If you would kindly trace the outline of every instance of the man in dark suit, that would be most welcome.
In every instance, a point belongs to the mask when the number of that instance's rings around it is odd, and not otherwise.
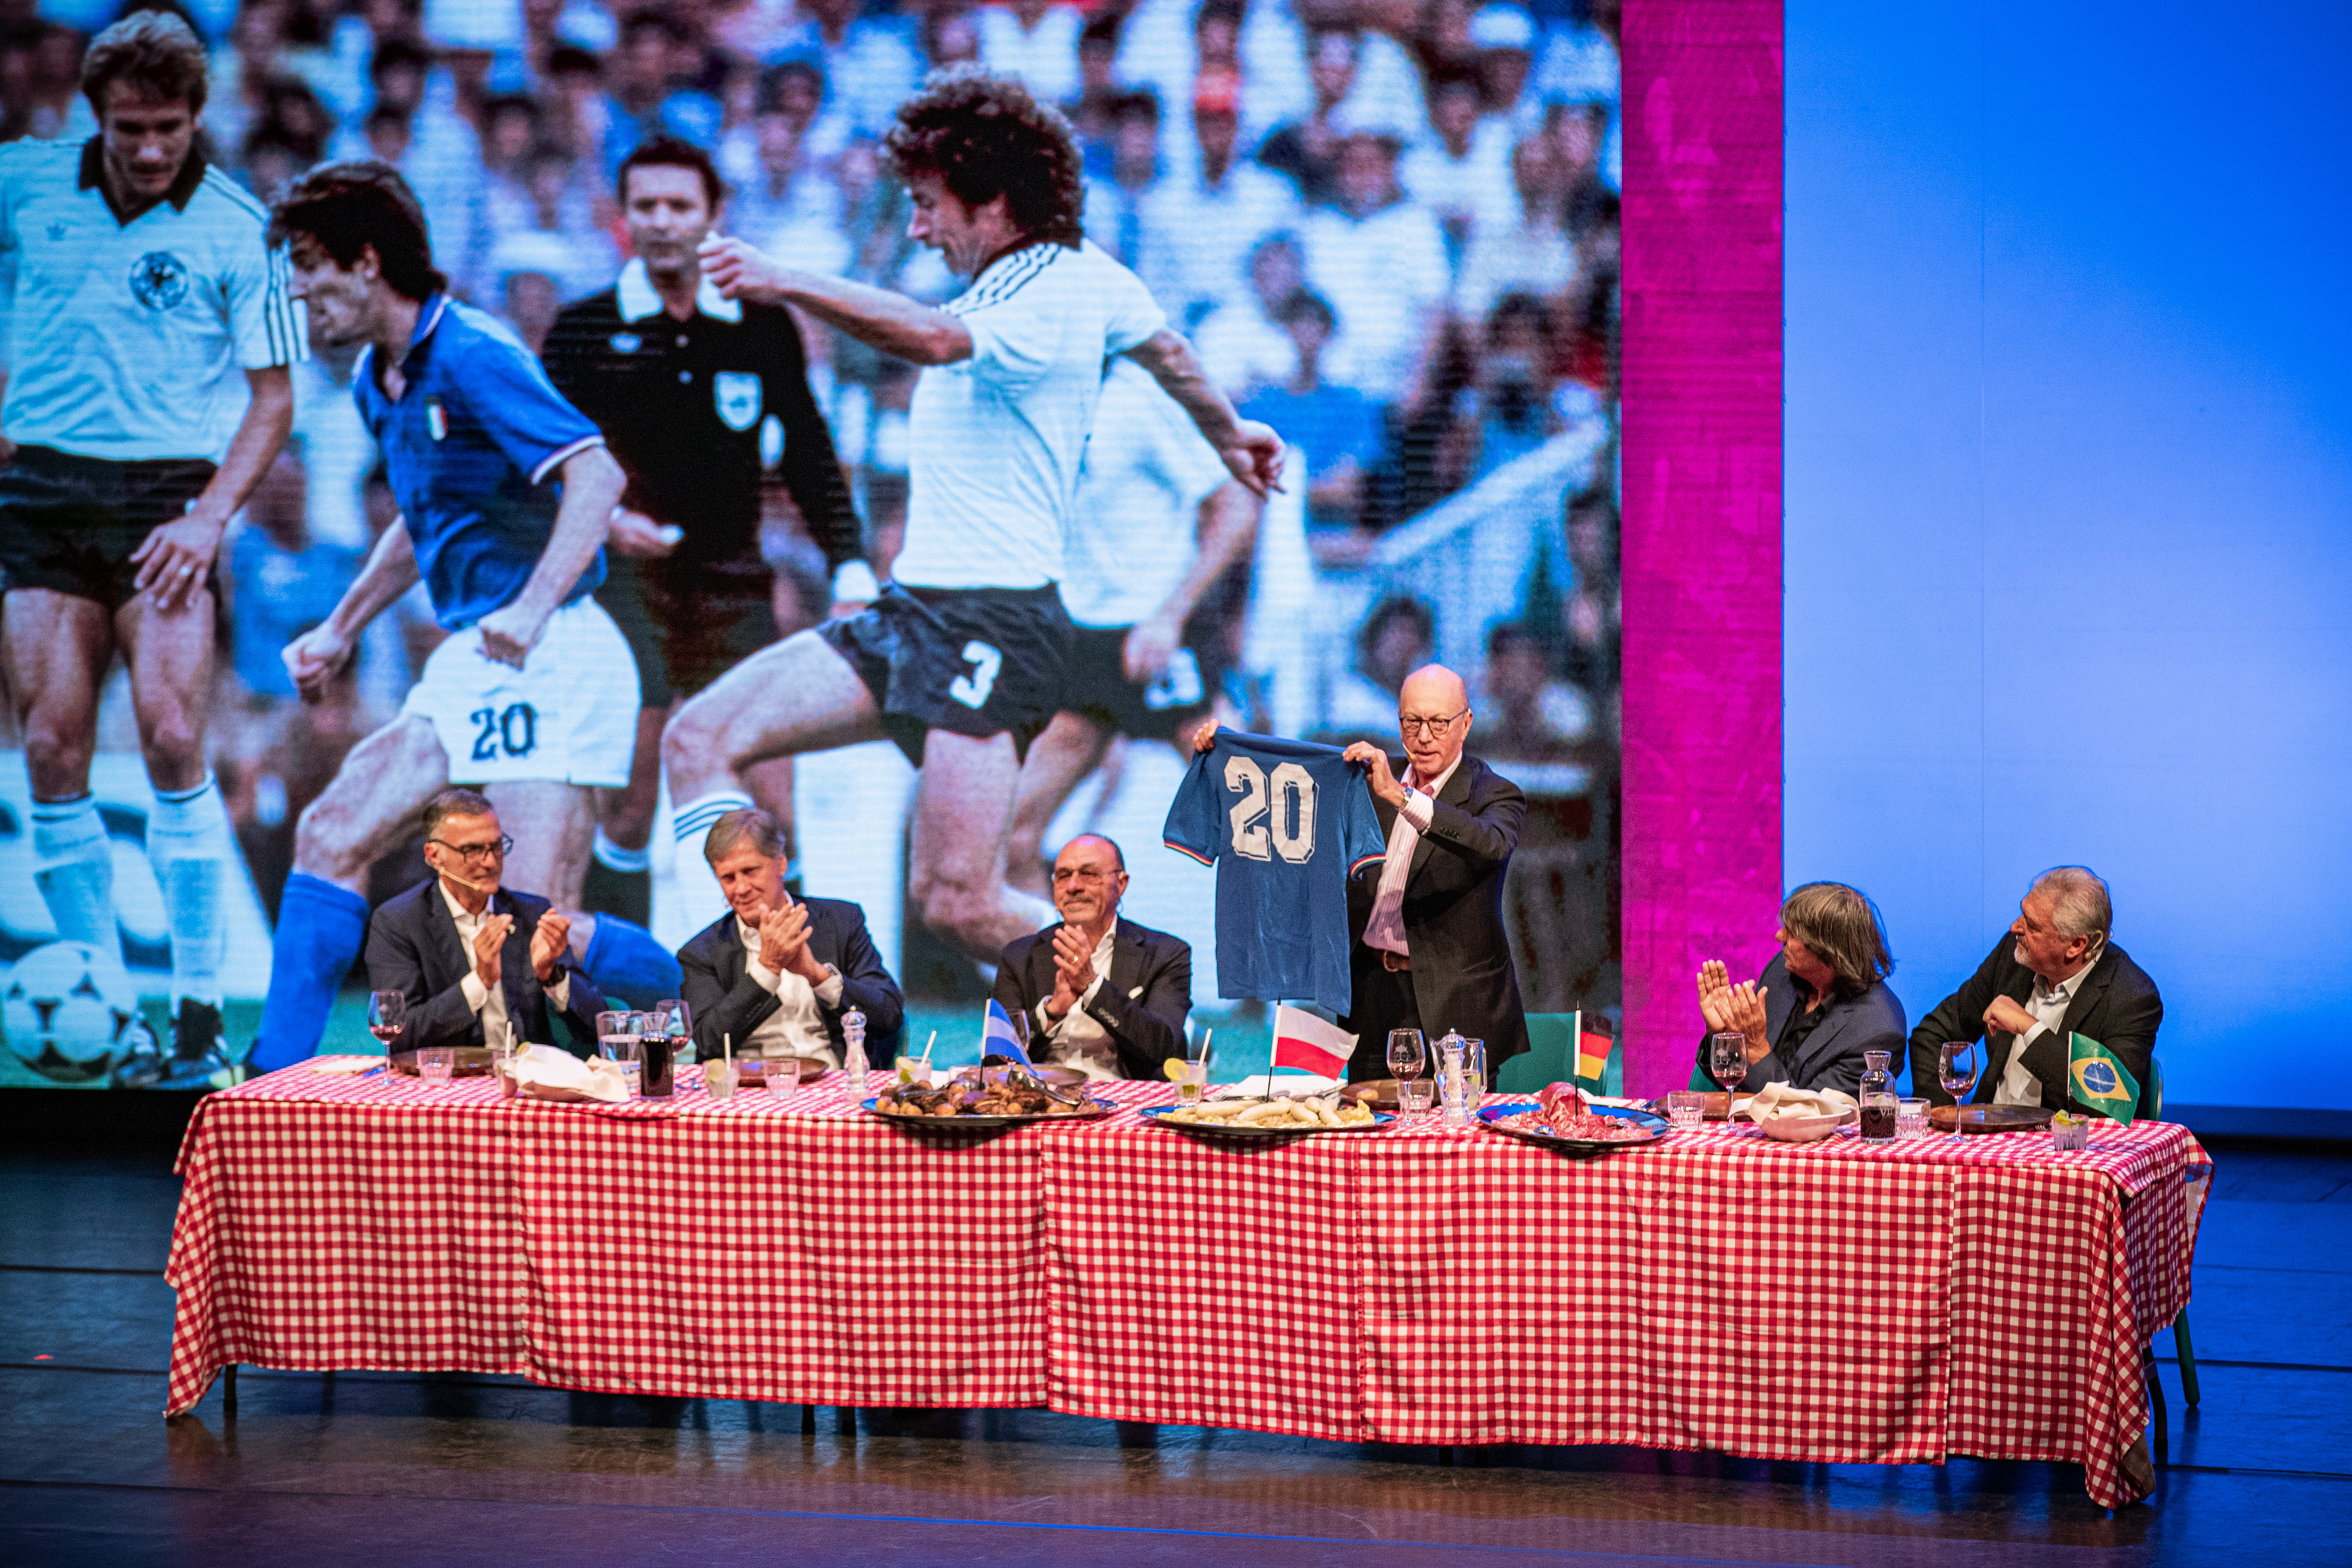
[[[1528,1049],[1526,1022],[1502,912],[1504,877],[1517,841],[1526,810],[1522,790],[1464,750],[1473,720],[1465,685],[1454,672],[1433,664],[1407,676],[1398,697],[1404,756],[1394,759],[1366,741],[1349,746],[1345,757],[1362,765],[1390,849],[1383,863],[1367,867],[1349,883],[1353,1006],[1341,1025],[1360,1037],[1347,1071],[1351,1082],[1387,1076],[1386,1038],[1392,1029],[1420,1028],[1432,1044],[1447,1030],[1486,1041],[1490,1082],[1502,1061]]]
[[[1908,1038],[1915,1092],[1948,1105],[1953,1099],[1938,1083],[1938,1049],[1947,1042],[1985,1039],[1986,1050],[1971,1103],[2022,1105],[2096,1114],[2072,1095],[2071,1036],[2078,1033],[2106,1047],[2141,1085],[2143,1105],[2152,1103],[2154,1048],[2164,1009],[2155,983],[2109,937],[2111,902],[2106,884],[2086,867],[2061,865],[2041,873],[2021,904],[2021,915],[1967,983],[1935,1008]]]
[[[1695,1090],[1723,1087],[1711,1064],[1712,1036],[1727,1032],[1744,1036],[1747,1070],[1738,1091],[1752,1094],[1777,1082],[1801,1089],[1857,1092],[1871,1051],[1885,1051],[1891,1063],[1905,1046],[1905,1014],[1900,1001],[1884,983],[1894,964],[1876,907],[1860,890],[1829,881],[1801,884],[1783,902],[1774,938],[1781,946],[1754,983],[1732,984],[1721,960],[1706,960],[1697,975],[1698,1000],[1707,1029],[1698,1040]]]
[[[1183,940],[1118,917],[1117,907],[1129,883],[1121,851],[1108,838],[1087,833],[1071,841],[1055,859],[1052,886],[1061,923],[1006,945],[1000,960],[993,995],[1008,1013],[1028,1015],[1033,1061],[1076,1068],[1092,1078],[1161,1079],[1166,1061],[1184,1060],[1184,1026],[1191,1004],[1191,951]]]
[[[897,1053],[904,1021],[903,995],[875,948],[858,904],[843,900],[793,898],[782,885],[788,854],[783,831],[772,813],[746,808],[720,815],[705,836],[704,852],[730,905],[730,912],[694,937],[678,954],[700,1059],[719,1058],[730,1036],[737,1056],[798,1057],[844,1066],[843,1015],[853,1007],[866,1015],[865,1050],[869,1064],[887,1069]]]
[[[605,1005],[594,983],[568,962],[569,922],[541,898],[500,886],[506,854],[511,845],[489,800],[472,789],[448,789],[433,797],[424,809],[425,858],[436,877],[379,906],[370,919],[364,953],[373,989],[402,990],[409,1001],[405,1029],[394,1049],[554,1042],[550,1010],[565,1018],[576,1054],[585,1055],[594,1040],[594,1017]]]

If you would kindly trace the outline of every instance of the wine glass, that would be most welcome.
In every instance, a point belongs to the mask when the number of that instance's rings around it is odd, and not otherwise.
[[[407,1003],[404,992],[398,990],[376,990],[370,994],[368,1008],[368,1028],[371,1034],[383,1046],[388,1058],[392,1054],[394,1041],[404,1030]]]
[[[1713,1076],[1725,1089],[1727,1096],[1726,1121],[1727,1126],[1731,1120],[1733,1095],[1748,1076],[1749,1069],[1744,1033],[1723,1032],[1712,1035],[1710,1041],[1710,1065]]]
[[[1938,1079],[1943,1088],[1953,1096],[1956,1108],[1966,1104],[1977,1080],[1979,1070],[1975,1056],[1977,1042],[1972,1040],[1962,1041],[1947,1041],[1938,1048]]]
[[[1391,1030],[1387,1040],[1385,1061],[1398,1084],[1399,1111],[1402,1112],[1409,1098],[1408,1088],[1418,1077],[1426,1065],[1426,1047],[1423,1031],[1408,1028]]]
[[[691,1023],[689,1008],[681,998],[658,1000],[654,1007],[654,1030],[667,1036],[672,1042],[674,1051],[683,1052],[691,1042]]]

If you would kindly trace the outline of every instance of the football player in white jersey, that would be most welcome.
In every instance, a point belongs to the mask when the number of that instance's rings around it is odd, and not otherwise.
[[[890,737],[919,767],[909,888],[925,922],[982,963],[1053,917],[1045,902],[1005,885],[1007,841],[1021,759],[1061,702],[1073,638],[1056,588],[1070,506],[1108,361],[1122,354],[1139,361],[1183,408],[1232,476],[1259,496],[1276,486],[1283,445],[1271,428],[1239,419],[1135,276],[1082,237],[1083,176],[1068,124],[1016,81],[964,68],[940,72],[901,109],[883,149],[914,202],[909,237],[937,248],[971,287],[942,308],[884,290],[782,267],[736,239],[706,241],[703,271],[727,297],[791,304],[867,344],[922,365],[910,413],[911,486],[904,548],[872,608],[788,639],[745,662],[678,711],[665,730],[662,754],[683,851],[723,812],[749,805],[741,769],[761,758]]]
[[[100,132],[79,146],[26,140],[0,150],[0,279],[13,329],[5,405],[0,411],[0,573],[5,573],[5,674],[25,744],[32,801],[35,875],[59,936],[120,956],[110,838],[89,789],[101,685],[118,652],[125,661],[153,804],[146,846],[163,895],[172,942],[174,1047],[167,1058],[142,1031],[115,1077],[121,1085],[195,1088],[227,1081],[221,1023],[224,891],[235,841],[204,748],[216,622],[212,570],[225,527],[273,462],[293,423],[290,364],[306,351],[284,258],[266,246],[267,211],[205,157],[199,141],[209,70],[204,47],[177,16],[139,11],[100,34],[84,59],[81,82]]]

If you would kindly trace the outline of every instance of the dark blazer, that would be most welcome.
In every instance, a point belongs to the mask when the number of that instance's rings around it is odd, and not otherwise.
[[[840,1018],[852,1006],[866,1014],[866,1049],[869,1062],[887,1067],[895,1057],[903,1030],[904,1006],[899,986],[883,965],[867,931],[861,906],[852,902],[811,897],[800,901],[809,912],[809,948],[817,962],[837,967],[844,980],[839,1008],[817,1003],[831,1044],[837,1052],[845,1050]],[[688,942],[677,954],[684,977],[681,994],[690,1011],[700,1060],[719,1058],[728,1034],[740,1050],[779,1005],[775,996],[749,977],[749,955],[740,939],[737,917],[731,910]]]
[[[2140,1083],[2143,1107],[2152,1103],[2154,1089],[2151,1063],[2163,1010],[2158,988],[2121,947],[2109,941],[2081,981],[2058,1025],[2037,1037],[2024,1054],[2023,1064],[2041,1082],[2042,1108],[2103,1115],[2072,1098],[2069,1036],[2077,1032],[2105,1046]],[[1909,1035],[1915,1093],[1944,1105],[1953,1102],[1938,1082],[1938,1050],[1945,1042],[1984,1039],[1979,1076],[1970,1103],[1989,1104],[2005,1071],[2014,1036],[2005,1032],[1987,1033],[1982,1015],[1997,995],[2024,1003],[2031,994],[2035,976],[2013,957],[2015,937],[2005,933],[1975,974],[1940,1004]]]
[[[1780,1081],[1801,1089],[1835,1089],[1851,1094],[1857,1092],[1867,1051],[1888,1051],[1890,1073],[1901,1071],[1906,1019],[1901,1002],[1882,981],[1855,997],[1832,996],[1792,1061],[1780,1047],[1784,1030],[1798,1009],[1800,998],[1783,956],[1776,954],[1762,972],[1757,984],[1765,989],[1768,1037],[1774,1041],[1774,1051],[1759,1061],[1751,1061],[1738,1092],[1750,1093]],[[1709,1035],[1702,1033],[1697,1047],[1697,1065],[1712,1082]]]
[[[1192,1003],[1192,967],[1190,945],[1176,936],[1119,918],[1114,928],[1111,967],[1085,1009],[1114,1042],[1118,1077],[1160,1081],[1165,1061],[1184,1059],[1184,1026]],[[992,996],[1010,1013],[1028,1013],[1035,1029],[1035,1008],[1053,994],[1055,976],[1054,936],[1063,923],[1007,944],[1001,956]]]
[[[1360,1037],[1348,1073],[1351,1080],[1386,1076],[1386,1036],[1391,1027],[1408,1027],[1389,1017],[1392,982],[1409,982],[1421,1029],[1432,1042],[1448,1029],[1486,1042],[1489,1081],[1502,1061],[1528,1049],[1528,1032],[1502,909],[1504,881],[1527,811],[1523,792],[1477,758],[1465,754],[1433,805],[1431,828],[1420,837],[1412,862],[1402,913],[1412,961],[1410,972],[1388,977],[1380,953],[1361,940],[1375,901],[1383,864],[1374,861],[1349,881],[1349,907],[1353,1006],[1340,1026]],[[1392,831],[1396,810],[1374,795],[1374,806],[1383,834]],[[1408,759],[1391,758],[1391,771],[1402,779]]]
[[[370,918],[364,952],[372,988],[403,990],[410,1007],[405,1029],[394,1048],[404,1051],[431,1046],[484,1046],[483,1026],[463,994],[462,982],[474,967],[436,877],[385,902]],[[515,920],[501,948],[501,982],[510,1026],[529,1043],[555,1044],[545,991],[529,959],[531,936],[550,903],[534,895],[501,888],[492,896],[488,912],[509,915]],[[563,1011],[575,1055],[586,1056],[594,1049],[594,1016],[606,1008],[602,995],[585,973],[560,957],[558,974],[569,973],[568,1005]]]

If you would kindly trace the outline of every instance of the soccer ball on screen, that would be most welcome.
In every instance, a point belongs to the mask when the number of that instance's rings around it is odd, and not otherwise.
[[[127,1044],[137,1012],[136,990],[119,958],[90,945],[70,940],[50,943],[28,953],[0,984],[0,1022],[9,1052],[33,1071],[59,1083],[83,1083],[105,1077]]]

